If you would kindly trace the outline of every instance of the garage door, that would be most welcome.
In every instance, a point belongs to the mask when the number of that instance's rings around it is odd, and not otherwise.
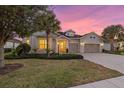
[[[79,46],[79,43],[69,43],[69,52],[74,53],[79,53],[79,48],[80,50]]]
[[[100,44],[85,44],[84,48],[84,52],[87,53],[93,53],[100,52]]]

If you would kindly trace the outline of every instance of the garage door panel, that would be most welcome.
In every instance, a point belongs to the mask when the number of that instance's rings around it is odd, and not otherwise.
[[[93,53],[100,52],[100,44],[85,44],[84,48],[84,52],[87,53]]]

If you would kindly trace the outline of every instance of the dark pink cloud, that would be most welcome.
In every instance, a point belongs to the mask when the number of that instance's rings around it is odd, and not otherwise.
[[[99,34],[101,34],[101,33],[106,26],[114,24],[122,24],[123,26],[124,22],[124,6],[95,6],[96,5],[88,6],[84,5],[80,6],[75,6],[76,5],[72,6],[55,6],[55,12],[57,16],[57,17],[61,22],[62,31],[67,31],[65,30],[71,29],[75,31],[75,32],[79,34],[83,34],[93,31]]]

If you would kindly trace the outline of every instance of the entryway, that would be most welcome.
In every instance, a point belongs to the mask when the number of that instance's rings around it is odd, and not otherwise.
[[[57,45],[59,54],[60,53],[66,53],[67,47],[67,40],[63,39],[62,40],[58,40]]]

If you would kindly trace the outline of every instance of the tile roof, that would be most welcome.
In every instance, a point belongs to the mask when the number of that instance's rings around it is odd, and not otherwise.
[[[64,34],[67,32],[57,32],[61,35],[63,35],[69,38],[79,38],[83,36],[80,35],[75,34],[74,36],[68,36]]]

